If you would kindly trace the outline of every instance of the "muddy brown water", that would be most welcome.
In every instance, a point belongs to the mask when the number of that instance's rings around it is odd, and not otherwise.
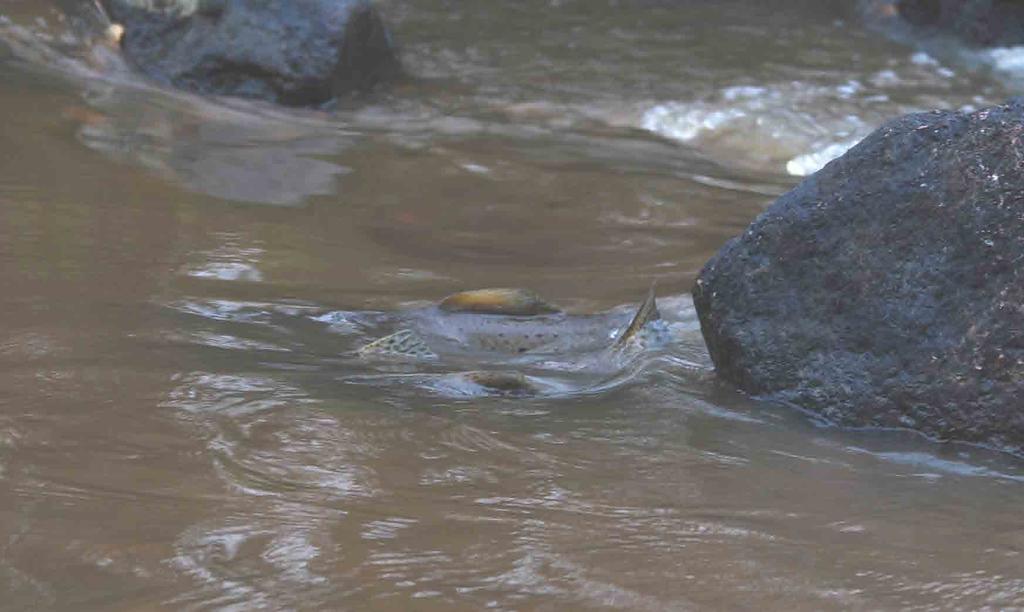
[[[1012,94],[999,53],[988,68],[914,53],[864,32],[842,3],[770,2],[381,2],[414,79],[382,95],[329,112],[283,111],[235,101],[199,99],[147,86],[109,60],[99,63],[48,3],[11,0],[0,7],[0,105],[5,111],[0,164],[0,610],[574,609],[991,609],[1024,607],[1024,463],[980,449],[933,443],[907,433],[833,430],[787,407],[753,403],[714,381],[686,293],[702,262],[803,174],[890,116],[918,108],[977,106]],[[362,364],[349,351],[377,334],[374,313],[427,304],[453,291],[484,286],[525,286],[580,313],[635,306],[656,280],[665,312],[690,335],[596,390],[517,399],[460,394],[430,383],[416,364]]]

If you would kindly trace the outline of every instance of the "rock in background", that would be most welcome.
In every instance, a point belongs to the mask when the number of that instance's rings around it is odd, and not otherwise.
[[[1024,101],[971,113],[935,112],[911,115],[892,121],[776,201],[743,235],[728,242],[700,273],[693,292],[705,339],[719,375],[755,396],[793,403],[843,425],[911,428],[941,438],[981,443],[1016,452],[1024,452]]]
[[[113,20],[126,26],[122,46],[125,57],[142,72],[159,81],[194,92],[257,98],[287,105],[313,106],[356,91],[365,90],[398,72],[398,60],[388,31],[370,2],[360,0],[105,0],[105,7]]]
[[[885,32],[898,40],[911,40],[922,41],[944,39],[973,48],[1020,45],[1024,43],[1024,3],[1017,0],[861,0],[861,9],[869,24]]]

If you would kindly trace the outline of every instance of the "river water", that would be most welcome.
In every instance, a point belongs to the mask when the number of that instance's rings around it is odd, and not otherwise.
[[[0,9],[0,104],[5,109],[0,171],[0,610],[301,609],[456,610],[500,609],[943,609],[1024,607],[1024,464],[982,449],[931,442],[908,433],[833,429],[789,408],[750,401],[714,380],[687,293],[701,265],[777,196],[889,117],[920,108],[972,108],[1009,97],[1017,50],[942,60],[868,33],[846,2],[534,0],[469,3],[388,0],[379,4],[399,41],[410,78],[387,92],[328,111],[292,111],[163,91],[138,80],[111,55],[88,47],[47,1],[7,0]],[[577,313],[634,308],[653,281],[680,340],[604,384],[515,399],[446,386],[414,364],[366,364],[351,350],[375,337],[378,314],[428,304],[456,290],[493,286],[525,286]]]

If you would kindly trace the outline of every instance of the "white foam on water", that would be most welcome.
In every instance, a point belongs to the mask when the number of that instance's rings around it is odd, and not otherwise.
[[[668,103],[661,105],[654,106],[643,115],[641,124],[644,129],[678,140],[685,141],[691,141],[704,131],[712,131],[732,121],[747,116],[741,109],[729,109],[719,110],[705,106],[690,106],[679,103]]]
[[[776,170],[799,176],[810,174],[844,152],[870,131],[871,126],[857,115],[850,102],[863,95],[867,87],[858,80],[852,79],[838,85],[826,87],[798,82],[785,83],[770,87],[735,86],[722,89],[715,99],[687,103],[671,102],[653,105],[643,114],[640,124],[644,129],[674,140],[695,144],[713,156],[744,165]]]
[[[1024,46],[1014,46],[1012,47],[1001,47],[989,49],[982,53],[984,59],[996,70],[1020,78],[1024,78]]]
[[[912,63],[925,66],[936,66],[940,64],[936,59],[927,53],[921,51],[913,54],[910,59]]]
[[[822,168],[831,161],[841,156],[858,143],[860,139],[852,139],[843,142],[829,143],[818,149],[797,156],[788,161],[786,165],[786,170],[788,174],[801,177],[810,175]]]
[[[732,85],[693,101],[667,101],[649,105],[639,118],[640,127],[670,139],[691,144],[712,157],[727,163],[803,177],[812,174],[843,154],[886,120],[906,113],[940,107],[956,100],[948,100],[950,82],[957,74],[926,53],[917,52],[905,59],[893,61],[869,73],[837,75],[833,82],[784,81],[762,85]],[[1004,67],[1018,67],[1024,79],[1024,47],[989,51]],[[959,104],[976,104],[984,101],[964,99]]]

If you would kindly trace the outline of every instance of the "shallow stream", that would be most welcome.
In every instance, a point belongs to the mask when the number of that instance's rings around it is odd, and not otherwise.
[[[0,137],[0,610],[295,609],[456,610],[501,609],[944,609],[1024,607],[1024,463],[983,449],[930,442],[909,433],[831,429],[790,408],[754,402],[714,380],[687,293],[703,262],[778,196],[891,116],[923,108],[975,108],[1013,95],[1011,70],[1024,52],[1007,49],[957,62],[893,44],[864,29],[848,2],[588,0],[462,2],[385,0],[378,4],[401,46],[410,79],[384,93],[328,111],[296,111],[169,92],[143,83],[110,56],[89,48],[48,1],[7,0],[0,8],[0,103],[6,118]],[[682,339],[596,388],[512,398],[439,386],[415,364],[362,363],[351,352],[377,336],[378,314],[431,304],[457,290],[495,286],[526,287],[577,313],[635,309],[653,282]]]

